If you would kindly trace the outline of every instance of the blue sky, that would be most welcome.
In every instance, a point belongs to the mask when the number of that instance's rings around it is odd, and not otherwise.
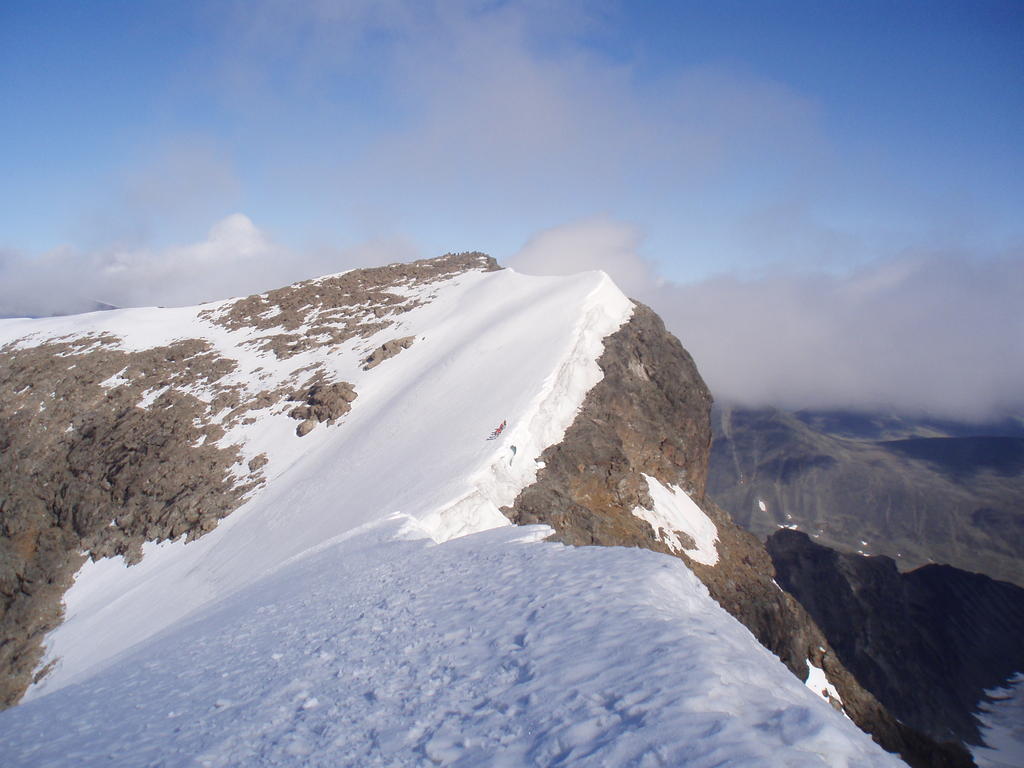
[[[956,258],[966,269],[1019,261],[1024,238],[1024,2],[1008,2],[538,2],[124,1],[68,2],[10,0],[0,11],[0,267],[24,297],[48,270],[102,274],[136,263],[136,290],[90,285],[91,292],[124,302],[164,299],[145,284],[156,264],[165,276],[181,260],[181,282],[192,272],[188,248],[212,241],[211,229],[240,213],[252,231],[221,238],[234,247],[243,240],[274,263],[266,279],[295,279],[364,262],[479,248],[513,264],[526,249],[536,270],[559,271],[559,254],[538,257],[537,238],[592,223],[598,233],[617,228],[630,253],[613,267],[607,255],[594,258],[622,282],[688,285],[724,278],[757,281],[784,274],[846,277],[899,259]],[[252,286],[228,282],[205,288],[239,293]]]
[[[785,237],[758,252],[757,219],[784,207],[802,226],[862,242],[838,261],[877,256],[876,249],[953,244],[995,250],[1022,240],[1024,188],[1024,5],[1019,2],[716,3],[520,4],[428,4],[101,2],[15,2],[6,4],[2,20],[3,188],[0,243],[26,251],[137,238],[176,241],[199,237],[218,216],[241,210],[280,240],[295,245],[401,235],[432,250],[471,246],[511,253],[534,231],[581,217],[607,214],[644,228],[650,253],[674,278],[747,268],[788,255]],[[453,121],[472,121],[474,109],[492,109],[489,87],[510,93],[509,131],[500,134],[488,119],[477,154],[525,153],[512,170],[497,159],[475,158],[451,177],[410,148],[420,131],[431,133],[425,149],[452,163],[466,130],[453,126],[447,142],[442,109],[450,109]],[[178,179],[187,201],[168,199],[177,211],[129,211],[132,187],[180,162],[189,157],[199,194]],[[412,167],[382,169],[376,182],[368,158],[390,151],[378,135],[385,132]],[[604,88],[609,112],[628,108],[657,135],[631,134],[627,115],[601,114]],[[563,125],[516,124],[516,110],[564,117]],[[700,122],[722,145],[682,151],[675,143],[708,141]],[[598,133],[580,147],[557,131]],[[474,59],[489,53],[495,58],[474,76]]]

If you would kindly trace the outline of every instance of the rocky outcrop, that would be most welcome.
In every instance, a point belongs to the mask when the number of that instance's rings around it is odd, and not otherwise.
[[[426,284],[443,280],[471,270],[495,271],[501,269],[492,257],[478,252],[448,253],[437,258],[350,271],[337,275],[310,280],[234,301],[227,305],[206,310],[201,317],[228,330],[264,331],[247,344],[259,352],[272,352],[278,359],[288,359],[298,354],[322,347],[339,345],[355,338],[366,338],[391,326],[400,315],[413,309],[422,303],[395,290],[404,286]]]
[[[782,529],[768,538],[767,547],[772,557],[780,584],[800,601],[823,630],[842,661],[872,693],[902,721],[938,739],[982,743],[975,714],[986,689],[999,686],[1024,668],[1024,589],[948,566],[930,565],[901,575],[890,558],[845,554],[817,544],[804,534]]]
[[[292,394],[289,400],[304,403],[289,411],[289,417],[302,421],[296,430],[298,437],[307,434],[319,423],[326,422],[330,425],[350,411],[352,402],[356,399],[357,393],[349,382],[325,383],[320,375],[315,381],[303,389]]]
[[[372,352],[364,361],[363,370],[369,370],[375,367],[384,361],[393,357],[403,350],[409,348],[415,340],[415,336],[407,336],[405,337],[393,339],[386,342]]]
[[[562,442],[544,452],[537,482],[522,491],[505,514],[518,524],[543,523],[553,526],[560,540],[573,545],[594,544],[640,546],[669,554],[668,545],[658,539],[649,524],[631,512],[637,506],[652,507],[644,473],[666,484],[677,484],[696,497],[704,496],[710,440],[708,413],[712,398],[689,355],[650,309],[639,304],[628,324],[605,340],[605,352],[598,362],[605,376],[590,392]]]
[[[774,571],[768,554],[755,537],[736,526],[727,514],[705,497],[711,439],[711,397],[690,356],[650,309],[638,303],[630,321],[607,339],[599,364],[605,376],[589,393],[562,442],[545,450],[536,483],[523,490],[505,513],[516,524],[544,523],[554,528],[554,538],[568,544],[638,546],[681,557],[704,582],[715,599],[742,622],[802,680],[807,678],[809,663],[824,669],[830,681],[837,687],[848,715],[887,749],[901,753],[913,766],[972,765],[970,758],[961,748],[939,745],[900,724],[846,670],[819,629],[795,599],[773,583]],[[674,552],[662,536],[633,510],[653,507],[647,478],[684,489],[716,526],[718,562],[713,565],[699,563],[684,552]]]
[[[189,384],[214,384],[233,369],[234,363],[215,354],[204,341],[188,340],[135,353],[113,349],[114,339],[88,337],[18,349],[0,349],[0,567],[0,705],[11,705],[21,696],[42,653],[41,638],[61,620],[60,600],[84,559],[123,555],[129,563],[140,558],[142,542],[202,535],[233,509],[259,480],[258,471],[243,482],[230,471],[241,459],[237,448],[215,446],[224,428],[208,423],[211,412],[237,406],[237,393],[227,386],[209,403],[185,391]],[[146,408],[137,405],[149,392],[152,400]]]

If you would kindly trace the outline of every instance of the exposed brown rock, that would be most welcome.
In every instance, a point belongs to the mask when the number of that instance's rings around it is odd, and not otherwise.
[[[369,370],[375,367],[385,360],[389,359],[393,357],[403,350],[409,348],[415,340],[415,336],[407,336],[405,337],[393,339],[386,342],[371,353],[364,361],[363,370]]]
[[[689,355],[647,307],[638,304],[632,320],[605,341],[605,351],[599,362],[605,378],[591,390],[563,442],[544,451],[537,483],[525,489],[506,513],[517,524],[544,522],[554,527],[560,540],[570,544],[611,544],[643,547],[670,554],[668,547],[656,538],[649,524],[631,513],[636,506],[652,506],[643,472],[666,484],[678,484],[697,497],[703,496],[710,439],[707,413],[712,400]]]
[[[21,696],[42,653],[41,640],[61,619],[60,600],[86,555],[96,558],[123,554],[130,563],[141,557],[141,542],[200,535],[237,506],[254,482],[239,482],[227,471],[241,459],[237,448],[216,447],[224,428],[209,422],[211,412],[238,396],[232,387],[224,387],[210,405],[180,390],[187,384],[215,385],[236,364],[215,354],[206,342],[193,339],[139,352],[120,351],[113,336],[101,336],[51,342],[24,349],[0,348],[0,549],[0,705],[11,705]],[[137,405],[146,392],[157,395],[147,409]]]
[[[266,453],[262,453],[248,461],[248,467],[251,472],[255,472],[267,464],[269,460]]]
[[[291,418],[302,420],[296,431],[299,437],[309,433],[319,423],[326,421],[329,425],[348,412],[357,395],[352,385],[348,382],[324,383],[322,374],[317,376],[311,384],[290,396],[290,400],[304,403],[288,412]]]
[[[249,329],[276,331],[248,342],[259,350],[273,352],[279,359],[286,359],[305,351],[325,346],[336,346],[357,337],[366,338],[392,325],[398,316],[416,307],[420,303],[395,291],[405,286],[429,284],[472,270],[494,271],[500,269],[493,258],[478,252],[465,252],[402,264],[355,270],[330,277],[311,280],[238,300],[226,306],[205,311],[201,317],[230,330]]]
[[[711,440],[710,417],[711,397],[690,356],[650,309],[637,303],[632,319],[607,339],[599,364],[605,376],[589,393],[562,442],[547,449],[540,457],[544,464],[534,484],[523,490],[505,514],[516,524],[546,523],[556,531],[552,537],[567,544],[639,546],[668,554],[673,553],[645,521],[632,514],[636,506],[652,507],[644,473],[667,485],[682,486],[718,526],[718,564],[707,567],[679,553],[722,606],[748,627],[759,641],[778,656],[803,681],[807,676],[807,660],[822,668],[841,694],[847,714],[889,751],[897,751],[914,766],[971,766],[970,756],[958,747],[939,745],[897,723],[877,701],[857,683],[832,652],[824,636],[800,605],[773,582],[774,570],[767,552],[757,539],[734,524],[727,514],[704,497]]]

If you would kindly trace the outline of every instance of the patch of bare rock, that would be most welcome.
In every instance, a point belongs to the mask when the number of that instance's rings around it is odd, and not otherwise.
[[[142,542],[198,536],[216,526],[217,520],[233,510],[257,479],[240,480],[229,471],[241,458],[237,447],[216,446],[225,429],[211,421],[212,413],[238,405],[239,393],[235,387],[224,387],[207,403],[185,390],[198,382],[214,387],[236,364],[214,353],[205,341],[192,339],[135,353],[118,350],[114,337],[88,337],[47,343],[24,349],[0,348],[0,616],[0,704],[14,704],[27,685],[42,652],[41,638],[61,621],[60,600],[86,556],[97,558],[123,554],[130,563],[140,558]],[[153,399],[146,409],[138,405],[147,394]],[[115,378],[118,386],[102,385]]]
[[[415,340],[415,336],[407,336],[405,337],[393,339],[386,342],[372,352],[364,361],[363,370],[370,370],[386,360],[396,356],[399,352],[412,346]]]
[[[271,352],[279,359],[286,359],[303,352],[326,346],[337,346],[357,337],[367,338],[389,327],[403,314],[420,305],[422,301],[405,295],[403,289],[437,282],[471,270],[494,271],[500,269],[493,258],[478,252],[465,252],[402,264],[349,271],[338,275],[306,281],[265,293],[236,300],[230,304],[205,311],[201,317],[229,330],[249,329],[268,333],[256,336],[248,343],[258,350]]]
[[[326,422],[330,425],[350,411],[357,394],[352,385],[347,382],[325,383],[321,375],[309,386],[292,394],[289,400],[303,403],[289,411],[289,417],[302,421],[296,431],[299,437],[309,433],[319,423]]]

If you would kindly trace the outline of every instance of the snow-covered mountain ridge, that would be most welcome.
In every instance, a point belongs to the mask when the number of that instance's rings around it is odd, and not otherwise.
[[[601,375],[595,364],[602,338],[625,321],[631,306],[605,276],[595,273],[581,279],[525,280],[511,272],[485,273],[491,263],[471,255],[410,267],[364,271],[313,281],[266,295],[193,308],[126,310],[30,323],[32,336],[11,339],[12,379],[20,372],[18,351],[56,353],[68,372],[101,366],[92,377],[114,374],[88,385],[104,405],[113,400],[119,416],[182,411],[184,399],[200,433],[182,435],[197,451],[209,447],[235,461],[220,460],[218,488],[239,488],[252,498],[206,537],[163,549],[151,544],[139,565],[126,570],[118,559],[88,563],[67,596],[67,619],[46,642],[55,665],[39,687],[48,690],[79,674],[79,658],[94,665],[206,602],[228,593],[325,540],[396,510],[422,519],[437,539],[507,523],[498,510],[532,479],[536,467],[528,458],[561,436],[583,394]],[[82,543],[93,552],[113,538],[128,555],[139,540],[166,539],[213,526],[202,497],[192,528],[187,519],[165,528],[143,509],[131,517],[111,498],[99,531],[87,531]],[[12,383],[24,435],[36,424],[72,450],[91,435],[82,413],[68,410],[55,425],[53,411],[83,398],[59,397],[34,378]],[[314,388],[341,383],[351,384],[357,406],[343,422],[299,434],[308,416],[292,417]],[[411,336],[418,342],[386,363],[365,371],[367,356],[391,338]],[[117,611],[136,610],[151,618],[107,632],[113,602]],[[169,350],[170,367],[133,360],[153,349]],[[514,421],[500,442],[483,442],[492,426],[509,417]],[[136,455],[153,452],[146,443],[116,465],[114,475],[128,471]],[[163,580],[159,604],[151,602],[153,573]],[[509,445],[524,449],[520,462],[508,461]],[[114,600],[107,588],[91,589],[91,583],[118,584]],[[166,473],[177,455],[148,470]],[[17,334],[27,325],[16,321],[5,324]],[[156,440],[171,438],[163,422]],[[341,497],[350,500],[341,511],[334,502]],[[192,483],[192,472],[174,482]]]
[[[15,700],[35,669],[45,669],[22,705],[0,716],[0,750],[13,765],[59,765],[101,756],[114,764],[567,764],[890,764],[891,760],[830,706],[812,695],[710,597],[739,617],[796,672],[824,667],[849,713],[894,749],[907,738],[834,662],[812,627],[783,627],[794,611],[728,518],[704,501],[710,399],[688,357],[647,309],[633,304],[601,272],[562,278],[526,278],[476,253],[330,276],[259,296],[191,308],[118,310],[74,317],[0,322],[4,522],[1,583],[8,697]],[[638,545],[659,552],[566,548],[508,526],[509,521],[549,523],[564,542]]]

